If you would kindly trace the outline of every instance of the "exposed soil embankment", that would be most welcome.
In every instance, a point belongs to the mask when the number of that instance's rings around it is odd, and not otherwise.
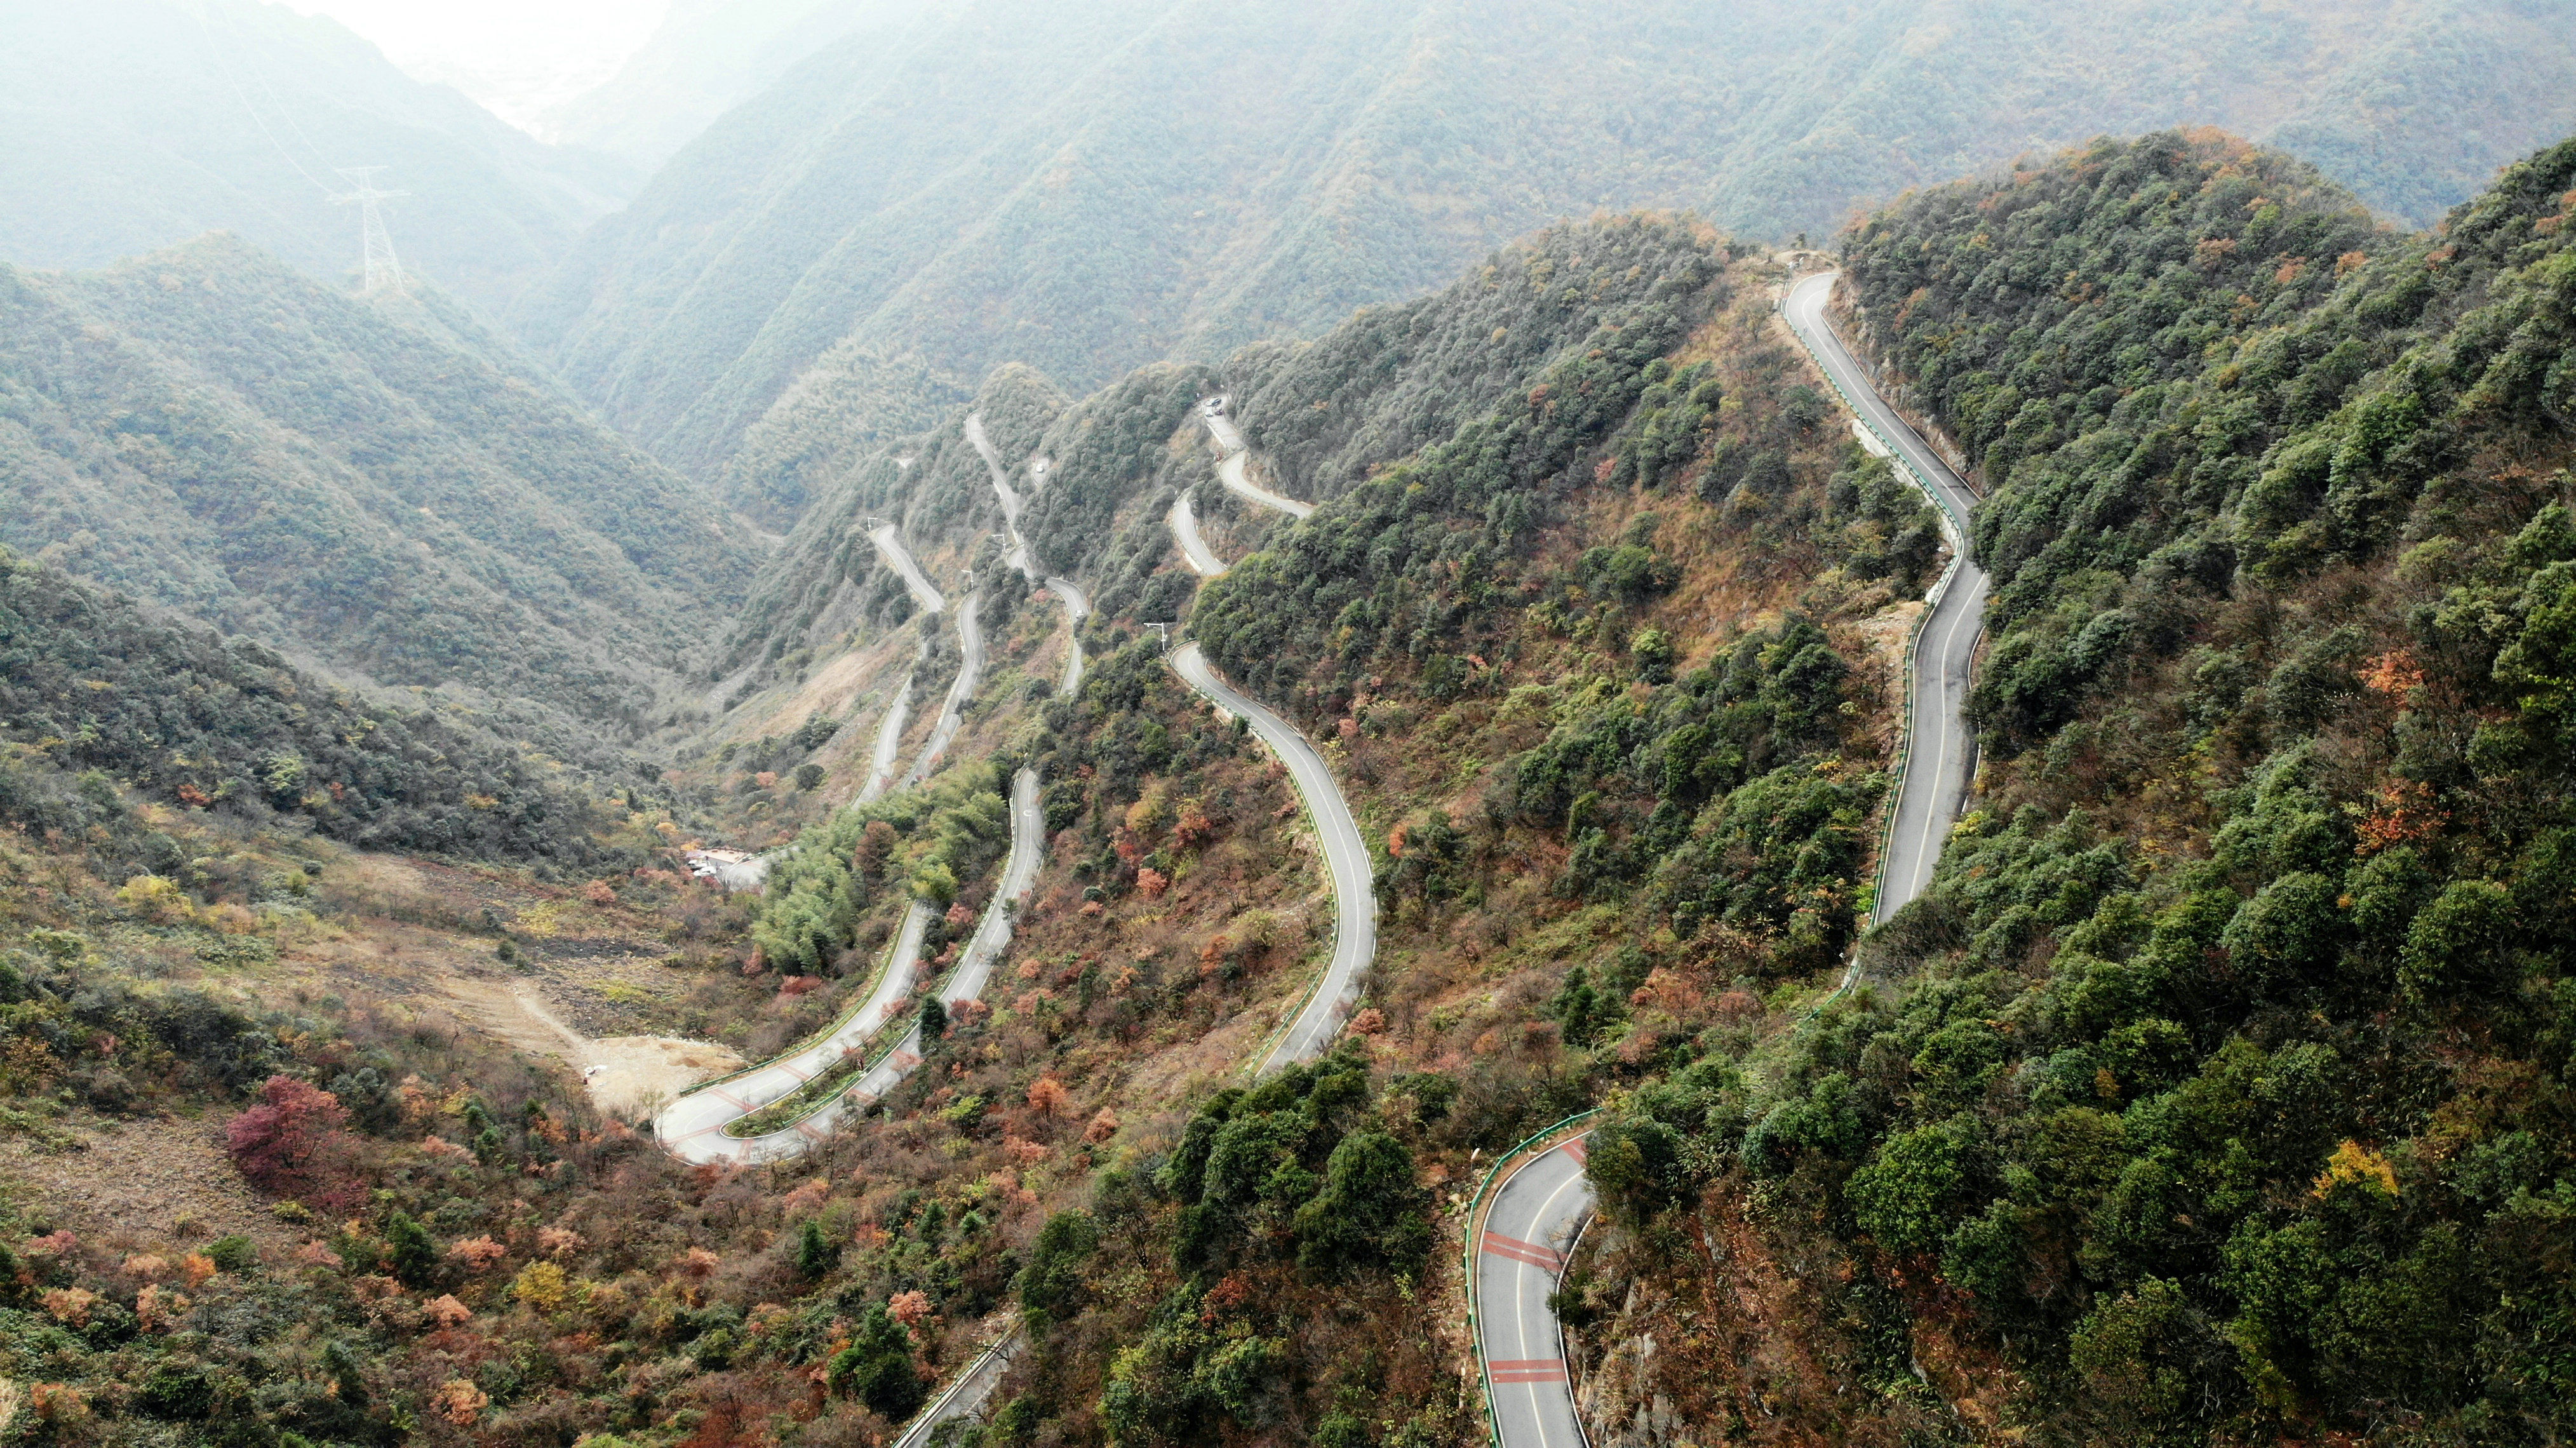
[[[1842,1246],[1814,1224],[1814,1204],[1795,1179],[1753,1196],[1732,1179],[1713,1189],[1691,1212],[1671,1214],[1639,1234],[1604,1219],[1588,1233],[1568,1277],[1583,1299],[1582,1326],[1568,1325],[1578,1407],[1594,1448],[1675,1448],[1686,1443],[1887,1445],[1948,1440],[1959,1431],[1959,1417],[1941,1389],[1967,1389],[1993,1375],[1955,1361],[1945,1339],[1930,1342],[1910,1319],[1928,1304],[1903,1301],[1863,1276]]]

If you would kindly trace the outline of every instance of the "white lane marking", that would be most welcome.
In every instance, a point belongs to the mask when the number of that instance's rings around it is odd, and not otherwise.
[[[1525,1357],[1529,1351],[1526,1296],[1529,1271],[1518,1273],[1516,1297],[1516,1327],[1521,1335],[1520,1346]],[[1580,1168],[1544,1200],[1532,1222],[1533,1228],[1542,1226],[1557,1201],[1568,1189],[1581,1184],[1584,1179]],[[1545,1418],[1541,1413],[1536,1382],[1531,1382],[1526,1387],[1531,1418],[1538,1431],[1539,1448],[1546,1448],[1550,1441]],[[1566,1391],[1569,1408],[1571,1404],[1571,1376],[1569,1370],[1566,1380]],[[1544,1155],[1557,1155],[1563,1151],[1562,1144]],[[1555,1320],[1551,1309],[1548,1319]],[[1558,1279],[1550,1278],[1551,1286]]]
[[[1517,1269],[1514,1274],[1515,1296],[1513,1322],[1517,1350],[1525,1360],[1532,1350],[1527,1321],[1527,1291],[1531,1265],[1513,1258]],[[1584,1184],[1584,1173],[1579,1163],[1575,1172],[1544,1199],[1530,1216],[1529,1235],[1522,1240],[1544,1241],[1544,1225],[1555,1204],[1567,1190]],[[1550,1442],[1545,1419],[1541,1414],[1536,1380],[1523,1379],[1527,1389],[1530,1418],[1539,1435],[1539,1448],[1546,1448]],[[1497,1205],[1526,1172],[1553,1156],[1561,1154],[1573,1162],[1572,1154],[1566,1151],[1566,1143],[1561,1143],[1518,1168],[1497,1195]],[[1570,1411],[1571,1399],[1571,1376],[1569,1370],[1564,1380]],[[1490,1381],[1492,1353],[1486,1353],[1487,1370]],[[1487,1230],[1492,1230],[1493,1214],[1488,1212]],[[1559,1343],[1554,1354],[1562,1361],[1562,1349]],[[1558,1279],[1552,1275],[1549,1279],[1552,1286]]]
[[[1972,615],[1972,610],[1962,607],[1946,629],[1940,648],[1936,700],[1941,707],[1932,771],[1920,781],[1925,790],[1942,790],[1946,778],[1947,758],[1956,724],[1949,716],[1947,705],[1951,679],[1951,648],[1961,623]],[[1926,794],[1923,798],[1925,812],[1914,861],[1909,869],[1907,901],[1918,897],[1928,865],[1933,830],[1940,817],[1937,796]],[[1916,781],[1908,780],[1907,787],[1912,788]]]
[[[1885,427],[1909,467],[1962,514],[1968,510],[1947,480],[1947,466],[1933,467],[1928,460],[1928,448],[1859,374],[1856,362],[1822,319],[1823,298],[1831,291],[1828,272],[1801,285],[1791,297],[1797,305],[1796,329],[1807,336],[1816,355],[1852,402]],[[1953,677],[1951,648],[1962,623],[1982,610],[1963,607],[1948,624],[1938,651],[1938,680],[1925,681],[1934,687],[1940,722],[1934,742],[1935,751],[1929,776],[1918,780],[1910,770],[1902,792],[1942,787],[1956,724],[1946,707]],[[1931,867],[1931,839],[1942,812],[1928,799],[1915,855],[1908,865],[1905,901],[1918,898]]]

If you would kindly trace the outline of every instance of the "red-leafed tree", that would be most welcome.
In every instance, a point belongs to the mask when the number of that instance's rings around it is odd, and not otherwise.
[[[349,1146],[346,1112],[334,1095],[288,1076],[274,1075],[261,1087],[259,1101],[236,1116],[227,1129],[227,1151],[245,1179],[270,1194],[304,1196],[325,1193],[344,1176]]]

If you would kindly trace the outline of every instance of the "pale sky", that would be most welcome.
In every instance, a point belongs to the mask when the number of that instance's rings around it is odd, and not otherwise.
[[[607,79],[650,35],[668,7],[668,0],[283,0],[297,12],[328,14],[381,48],[392,61],[419,79],[452,83],[512,123],[542,133],[544,110]]]

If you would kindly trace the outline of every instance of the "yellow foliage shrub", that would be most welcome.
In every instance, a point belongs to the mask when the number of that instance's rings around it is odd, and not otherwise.
[[[2311,1194],[2322,1200],[2338,1186],[2346,1184],[2362,1185],[2390,1198],[2397,1197],[2399,1190],[2393,1167],[2385,1156],[2362,1147],[2354,1141],[2345,1140],[2337,1147],[2326,1168],[2314,1181]]]
[[[569,1282],[562,1268],[552,1261],[542,1260],[531,1263],[521,1271],[511,1285],[517,1299],[543,1312],[551,1313],[561,1309],[569,1297]]]

